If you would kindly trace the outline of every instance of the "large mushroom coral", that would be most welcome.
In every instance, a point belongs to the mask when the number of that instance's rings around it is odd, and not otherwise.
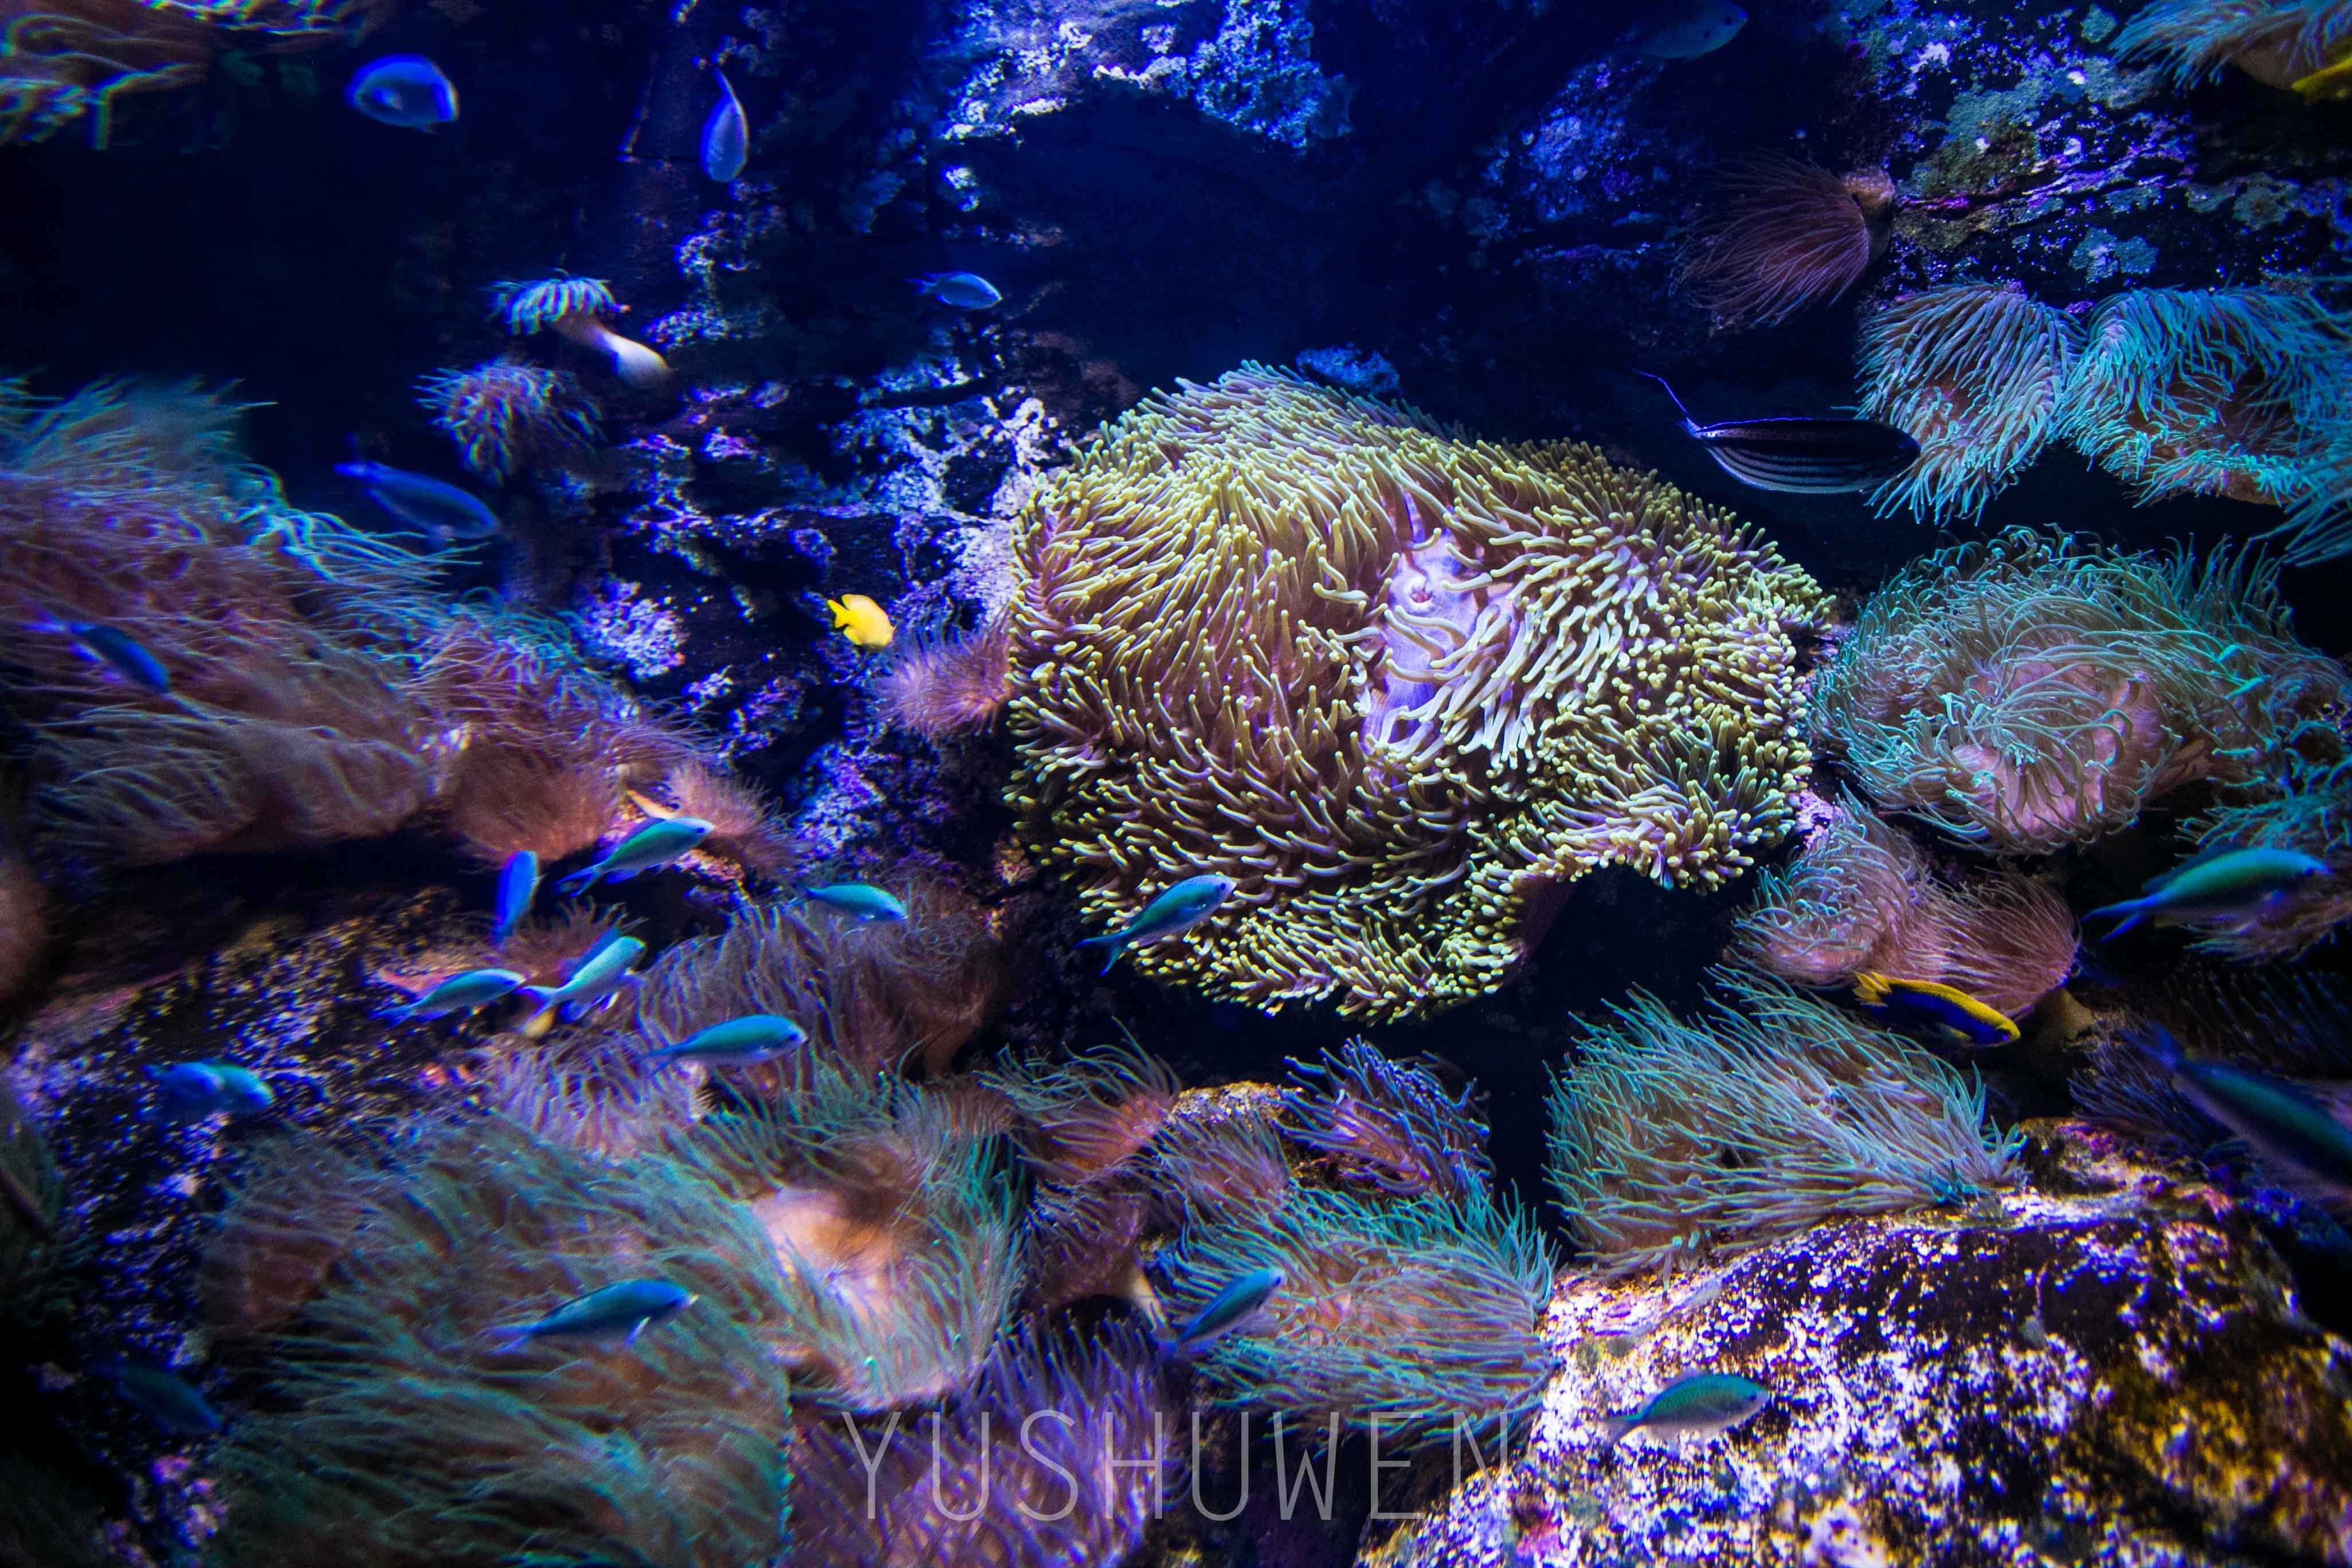
[[[1328,996],[1345,1012],[1400,1017],[1486,992],[1514,970],[1574,879],[1601,865],[1629,865],[1670,886],[1717,887],[1781,835],[1807,761],[1793,735],[1800,629],[1827,611],[1825,595],[1727,515],[1573,444],[1499,447],[1456,438],[1420,415],[1255,367],[1143,404],[1098,435],[1024,514],[1015,545],[1022,582],[1011,613],[1011,728],[1020,756],[1012,795],[1038,855],[1073,873],[1087,913],[1104,925],[1128,919],[1180,876],[1213,870],[1237,884],[1222,909],[1183,937],[1135,949],[1143,972],[1261,1005]]]

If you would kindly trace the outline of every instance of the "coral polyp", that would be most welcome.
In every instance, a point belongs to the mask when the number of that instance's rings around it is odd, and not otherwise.
[[[1919,444],[1922,455],[1911,469],[1874,492],[1871,504],[1884,516],[1900,509],[1938,525],[1977,516],[1988,501],[2031,466],[2057,428],[2069,378],[2084,338],[2082,326],[2064,313],[2036,302],[2013,287],[1960,283],[1902,297],[1866,318],[1863,327],[1861,415],[1900,427]]]
[[[456,446],[469,470],[500,482],[520,467],[593,447],[599,417],[594,405],[569,374],[510,359],[499,359],[463,371],[439,371],[419,382],[419,401]]]
[[[1719,329],[1767,326],[1834,300],[1852,288],[1884,251],[1889,238],[1895,188],[1883,171],[1859,171],[1841,176],[1801,160],[1773,154],[1733,163],[1707,196],[1702,218],[1683,236],[1676,261],[1675,286],[1710,313]]]
[[[1391,1016],[1429,1012],[1489,990],[1515,969],[1571,881],[1599,865],[1628,865],[1671,887],[1719,886],[1783,833],[1806,760],[1790,732],[1796,704],[1796,637],[1826,607],[1818,587],[1725,515],[1579,446],[1496,447],[1456,439],[1418,415],[1254,368],[1148,402],[1100,433],[1039,497],[1020,525],[1009,721],[1020,759],[1011,795],[1042,858],[1070,872],[1097,930],[1125,921],[1183,874],[1218,872],[1237,885],[1220,910],[1184,937],[1135,950],[1139,971],[1262,1006],[1328,996],[1345,1013]]]

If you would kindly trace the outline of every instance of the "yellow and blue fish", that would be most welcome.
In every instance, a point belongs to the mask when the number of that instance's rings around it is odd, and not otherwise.
[[[1853,994],[1864,1014],[1877,1021],[1900,1026],[1924,1026],[1955,1042],[1984,1047],[2004,1044],[2019,1038],[2019,1027],[2010,1017],[1966,993],[1940,983],[1898,978],[1866,970],[1855,977]]]

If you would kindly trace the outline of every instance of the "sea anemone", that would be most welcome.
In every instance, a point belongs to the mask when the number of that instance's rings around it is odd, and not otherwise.
[[[234,1421],[217,1456],[225,1519],[210,1552],[223,1565],[624,1562],[731,1568],[781,1552],[787,1383],[769,1352],[784,1322],[785,1289],[752,1215],[686,1170],[656,1159],[613,1167],[541,1142],[492,1117],[431,1125],[366,1157],[320,1169],[302,1144],[286,1145],[283,1156],[318,1170],[321,1236],[300,1246],[305,1207],[275,1184],[268,1224],[247,1224],[234,1202],[207,1266],[215,1293],[289,1309],[242,1346],[261,1378],[257,1406]],[[598,1352],[535,1347],[503,1355],[485,1335],[622,1279],[658,1278],[696,1292],[694,1304],[626,1347]]]
[[[1181,874],[1219,873],[1236,883],[1222,908],[1182,937],[1134,950],[1140,972],[1263,1007],[1328,996],[1344,1014],[1421,1014],[1483,994],[1513,972],[1577,879],[1600,865],[1628,865],[1668,886],[1710,888],[1741,873],[1782,833],[1808,763],[1790,732],[1799,700],[1796,635],[1828,607],[1817,586],[1721,513],[1576,446],[1495,447],[1455,439],[1420,416],[1255,367],[1144,404],[1099,433],[1039,494],[1018,525],[1008,720],[1018,764],[1009,793],[1039,862],[1070,873],[1087,919],[1103,928],[1129,920]]]
[[[419,402],[457,446],[468,469],[501,482],[518,467],[593,447],[597,434],[598,410],[569,374],[502,358],[465,371],[446,370],[435,373],[419,383]]]
[[[1240,1274],[1271,1268],[1283,1281],[1256,1316],[1207,1346],[1197,1364],[1223,1404],[1269,1408],[1307,1422],[1311,1431],[1377,1429],[1383,1442],[1440,1441],[1458,1429],[1487,1431],[1534,1403],[1553,1365],[1539,1324],[1551,1295],[1553,1267],[1540,1236],[1525,1215],[1484,1197],[1461,1205],[1433,1197],[1402,1201],[1359,1192],[1298,1187],[1278,1209],[1205,1220],[1154,1262],[1171,1321],[1187,1321]]]
[[[665,812],[709,822],[712,826],[699,847],[733,861],[745,869],[773,878],[793,867],[799,855],[788,824],[780,819],[757,789],[701,761],[688,761],[672,769],[661,783],[660,791],[667,798]]]
[[[1260,1110],[1221,1108],[1213,1103],[1190,1104],[1162,1130],[1146,1152],[1150,1173],[1145,1184],[1156,1206],[1155,1222],[1168,1226],[1221,1216],[1262,1214],[1283,1205],[1293,1189],[1293,1175],[1284,1141],[1276,1129],[1268,1105]]]
[[[1866,603],[1853,634],[1812,684],[1807,726],[1818,753],[1835,759],[1880,806],[1914,814],[1986,848],[2042,854],[2126,826],[2147,802],[2190,781],[2232,784],[2255,777],[2304,721],[2344,710],[2352,685],[2342,667],[2294,641],[2273,565],[2248,552],[2218,552],[2206,563],[2113,552],[2095,544],[2017,530],[1915,561]]]
[[[2119,59],[2158,58],[2166,61],[2176,83],[2184,88],[2217,75],[2224,66],[2234,65],[2259,82],[2283,90],[2330,63],[2352,44],[2352,5],[2343,0],[2155,0],[2116,34],[2111,46]]]
[[[1864,972],[1948,984],[2015,1018],[2064,983],[2074,965],[2079,937],[2065,898],[2047,880],[2010,868],[1942,876],[1916,840],[1851,798],[1837,818],[1818,831],[1784,871],[1761,874],[1755,898],[1735,924],[1730,950],[1740,962],[1779,978],[1811,987],[1846,986]]]
[[[481,1101],[542,1140],[608,1162],[622,1163],[657,1151],[697,1119],[696,1091],[691,1077],[649,1058],[641,1037],[607,1030],[560,1030],[537,1041],[505,1035],[478,1054],[474,1068]]]
[[[992,725],[1011,695],[1010,627],[999,617],[974,632],[942,637],[910,639],[900,646],[878,684],[879,709],[886,721],[936,741],[976,733]]]
[[[1295,1138],[1329,1159],[1341,1175],[1404,1197],[1434,1194],[1449,1201],[1465,1204],[1490,1192],[1493,1172],[1485,1148],[1488,1128],[1470,1106],[1470,1090],[1449,1095],[1430,1070],[1417,1064],[1391,1061],[1364,1041],[1357,1038],[1327,1054],[1320,1066],[1294,1063],[1295,1084],[1283,1097]]]
[[[1043,1180],[1067,1184],[1097,1177],[1139,1154],[1166,1122],[1175,1104],[1181,1085],[1164,1064],[1136,1049],[1113,1046],[1052,1065],[1031,1064],[983,1076],[1013,1106],[1024,1154]]]
[[[1772,1241],[1839,1215],[1888,1212],[1943,1202],[2011,1181],[2014,1140],[1986,1133],[1982,1091],[1922,1047],[1772,981],[1728,979],[1732,1003],[1717,999],[1687,1023],[1646,994],[1612,1010],[1612,1021],[1586,1025],[1570,1066],[1553,1083],[1549,1174],[1572,1230],[1605,1270],[1623,1273]]]
[[[1874,491],[1871,501],[1881,516],[1903,509],[1938,525],[1977,516],[1990,500],[2032,465],[2056,429],[2067,381],[2083,342],[2084,329],[2064,313],[2032,300],[2013,286],[1958,284],[1904,296],[1868,315],[1863,326],[1861,415],[1902,428],[1918,443],[1922,454],[1911,469]]]
[[[2305,468],[2330,435],[2352,418],[2352,341],[2342,318],[2305,294],[2252,288],[2231,290],[2134,290],[2105,300],[2090,321],[2088,340],[2069,380],[2062,430],[2079,448],[2131,486],[2141,503],[2172,495],[2200,493],[2275,506],[2300,494]]]
[[[1163,1515],[1184,1487],[1180,1429],[1153,1346],[1133,1332],[1110,1328],[1085,1337],[1025,1331],[998,1345],[970,1392],[901,1426],[827,1414],[802,1418],[794,1440],[793,1563],[803,1568],[1113,1568],[1130,1560],[1151,1522]]]
[[[659,354],[650,348],[612,331],[607,319],[621,310],[604,280],[560,275],[531,282],[506,281],[493,286],[493,315],[518,337],[550,330],[587,349],[609,355],[618,374],[632,385],[655,386],[666,382],[671,372]]]
[[[1777,154],[1740,160],[1728,167],[1706,197],[1702,217],[1682,236],[1676,260],[1676,286],[1711,314],[1717,328],[1726,330],[1771,325],[1811,306],[1833,300],[1853,286],[1885,251],[1890,236],[1895,189],[1883,170],[1837,175],[1807,162]]]
[[[763,1233],[783,1276],[784,1319],[769,1349],[793,1370],[796,1394],[858,1412],[888,1409],[946,1398],[969,1384],[1008,1319],[1021,1284],[1013,1228],[1017,1187],[1007,1181],[1000,1144],[968,1135],[948,1105],[913,1085],[820,1073],[807,1093],[709,1118],[674,1141],[675,1152],[741,1205]]]
[[[1028,1308],[1047,1314],[1097,1296],[1124,1300],[1140,1306],[1154,1300],[1142,1267],[1141,1251],[1156,1206],[1139,1183],[1121,1175],[1071,1185],[1040,1187],[1024,1214],[1023,1232]]]

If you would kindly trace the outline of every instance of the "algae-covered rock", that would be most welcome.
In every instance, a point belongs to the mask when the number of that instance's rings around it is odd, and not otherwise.
[[[2292,1279],[2249,1212],[2212,1188],[2137,1164],[2087,1125],[2037,1123],[2031,1129],[2032,1186],[1955,1208],[1830,1225],[1671,1284],[1565,1278],[1547,1325],[1563,1363],[1510,1468],[1465,1473],[1448,1496],[1363,1552],[1367,1567],[1527,1568],[1673,1560],[1691,1564],[1975,1563],[2205,1563],[2245,1559],[2352,1562],[2352,1344],[2302,1315]],[[1664,1442],[1638,1431],[1612,1446],[1602,1416],[1634,1405],[1683,1373],[1734,1372],[1769,1385],[1771,1404],[1729,1435]]]

